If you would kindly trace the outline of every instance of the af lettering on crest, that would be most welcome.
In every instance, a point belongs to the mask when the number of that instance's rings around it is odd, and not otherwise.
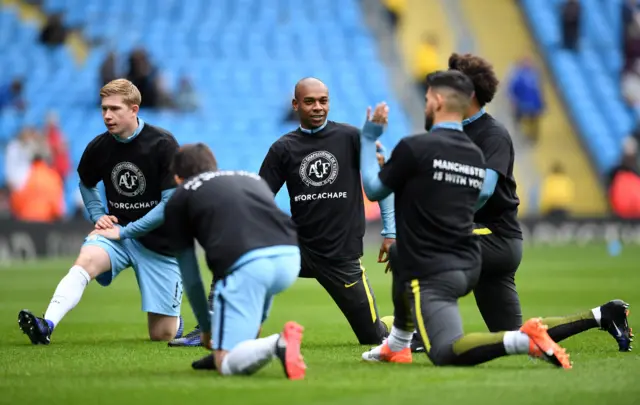
[[[111,174],[111,179],[115,189],[120,194],[129,197],[135,197],[143,194],[146,188],[146,180],[144,175],[140,169],[134,164],[130,162],[121,162],[114,167]]]
[[[339,168],[338,162],[334,155],[326,151],[317,151],[308,155],[302,160],[299,171],[299,174],[304,184],[308,186],[320,187],[327,184],[331,184],[337,179]]]

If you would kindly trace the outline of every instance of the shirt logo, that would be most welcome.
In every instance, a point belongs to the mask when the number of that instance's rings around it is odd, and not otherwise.
[[[129,197],[134,197],[143,194],[146,188],[146,180],[144,175],[140,169],[134,164],[130,162],[121,162],[114,167],[111,174],[111,179],[115,189],[120,194]]]
[[[339,169],[338,162],[334,155],[326,151],[318,151],[308,155],[302,160],[299,171],[299,174],[303,182],[308,186],[313,186],[318,187],[333,183],[337,178]]]

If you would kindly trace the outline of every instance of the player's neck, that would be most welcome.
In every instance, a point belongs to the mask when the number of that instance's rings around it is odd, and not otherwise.
[[[304,125],[301,121],[300,126],[300,130],[304,133],[309,134],[313,134],[318,132],[322,130],[327,126],[328,120],[324,120],[326,121],[320,126],[315,128],[306,128],[305,123]]]

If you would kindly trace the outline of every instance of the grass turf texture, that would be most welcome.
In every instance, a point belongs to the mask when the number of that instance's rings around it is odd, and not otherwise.
[[[17,327],[17,312],[27,307],[37,314],[44,312],[54,288],[69,266],[69,261],[47,261],[9,267],[0,271],[0,404],[126,404],[130,403],[171,404],[213,403],[242,405],[289,403],[312,404],[399,404],[410,400],[414,403],[535,404],[637,404],[639,393],[640,359],[636,353],[618,353],[615,341],[605,332],[593,330],[563,342],[574,362],[573,370],[566,371],[520,356],[502,359],[472,368],[434,368],[423,353],[414,357],[414,364],[406,366],[362,363],[359,355],[369,347],[358,345],[348,325],[327,294],[313,280],[299,280],[291,290],[276,299],[270,318],[264,328],[264,335],[277,332],[286,320],[296,320],[306,327],[303,351],[308,367],[307,379],[300,382],[286,381],[278,360],[251,377],[222,378],[212,373],[191,371],[190,362],[206,353],[200,348],[168,348],[165,343],[146,342],[146,317],[140,310],[140,302],[133,272],[124,272],[108,289],[91,282],[81,303],[62,322],[54,334],[51,346],[33,346]],[[594,307],[616,297],[640,307],[640,249],[628,247],[620,257],[610,258],[603,246],[561,248],[528,248],[517,280],[526,317],[565,315]],[[389,278],[375,261],[377,251],[372,250],[364,257],[382,315],[391,313]],[[466,332],[486,330],[471,295],[460,302]],[[187,329],[195,324],[186,299],[183,308]]]

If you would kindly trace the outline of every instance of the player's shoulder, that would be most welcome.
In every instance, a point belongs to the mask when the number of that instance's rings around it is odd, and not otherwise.
[[[149,123],[145,122],[141,133],[143,132],[147,135],[152,135],[147,138],[158,143],[163,144],[172,144],[179,145],[174,135],[169,131],[161,127],[153,125]]]
[[[85,151],[90,151],[98,149],[103,150],[105,146],[110,144],[113,140],[113,136],[106,131],[94,137],[86,146]]]
[[[346,133],[350,135],[360,136],[361,129],[350,124],[332,121],[328,121],[328,126],[331,125],[335,129]]]
[[[483,117],[482,128],[482,139],[486,140],[499,141],[505,141],[511,144],[512,142],[511,136],[508,130],[505,125],[496,119],[488,113],[485,113]]]

